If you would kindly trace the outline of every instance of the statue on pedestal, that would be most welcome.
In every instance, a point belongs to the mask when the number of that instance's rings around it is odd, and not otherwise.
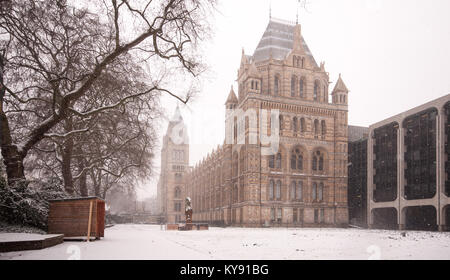
[[[185,202],[185,210],[186,220],[186,224],[191,224],[192,222],[192,214],[193,212],[191,204],[191,199],[190,197],[186,197]]]

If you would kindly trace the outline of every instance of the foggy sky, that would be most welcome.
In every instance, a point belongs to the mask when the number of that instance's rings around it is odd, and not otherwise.
[[[366,126],[450,93],[450,1],[446,0],[419,1],[414,0],[310,0],[306,10],[299,9],[299,22],[302,26],[302,34],[317,62],[325,61],[325,70],[330,73],[330,92],[340,73],[349,90],[349,124]],[[236,81],[242,47],[247,55],[252,55],[269,21],[269,0],[222,0],[212,21],[215,32],[212,41],[208,42],[205,58],[210,64],[211,70],[205,77],[203,91],[187,106],[179,106],[190,133],[190,164],[194,165],[224,141],[224,120],[225,111],[224,104],[232,85],[237,93]],[[296,22],[296,0],[272,0],[272,17]],[[138,194],[141,198],[155,194],[160,164],[159,148],[155,160],[155,178],[139,187]],[[173,98],[163,97],[162,103],[169,118],[175,110],[176,102]],[[168,123],[163,121],[160,126],[160,142]]]

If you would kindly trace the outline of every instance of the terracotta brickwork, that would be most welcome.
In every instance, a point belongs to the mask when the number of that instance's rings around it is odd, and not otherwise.
[[[317,65],[301,34],[301,26],[271,20],[253,56],[248,56],[243,51],[237,79],[239,85],[237,97],[232,88],[225,104],[228,110],[226,118],[227,138],[224,143],[186,173],[183,178],[186,195],[192,198],[194,222],[254,227],[267,226],[324,226],[344,226],[348,224],[347,188],[348,90],[340,76],[329,98],[329,76],[323,63]],[[260,141],[261,132],[270,135],[277,132],[275,122],[280,124],[277,151],[272,155],[264,155],[263,150],[267,145]],[[253,127],[248,118],[239,119],[234,113],[237,109],[243,112],[255,112],[258,125]],[[264,110],[268,112],[279,110],[280,118],[262,114]],[[251,141],[253,132],[257,134],[256,142]]]

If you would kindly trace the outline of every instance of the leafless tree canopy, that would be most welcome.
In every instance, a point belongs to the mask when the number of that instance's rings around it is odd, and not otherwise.
[[[0,2],[0,144],[9,184],[25,179],[25,172],[41,172],[61,177],[68,192],[79,192],[86,195],[86,182],[93,186],[95,194],[104,196],[109,187],[149,174],[151,169],[150,162],[155,137],[152,124],[159,111],[158,98],[159,94],[168,94],[186,103],[194,92],[196,79],[204,70],[199,48],[201,41],[209,36],[210,31],[207,19],[215,4],[215,0],[162,0],[156,1],[104,0],[82,2],[61,0],[55,1],[9,0]],[[174,74],[180,76],[191,85],[182,89],[173,87]]]

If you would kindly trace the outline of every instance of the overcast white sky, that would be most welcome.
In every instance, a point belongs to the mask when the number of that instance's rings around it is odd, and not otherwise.
[[[349,90],[349,125],[368,126],[391,116],[450,93],[450,0],[310,0],[306,10],[299,9],[299,22],[302,26],[302,33],[317,62],[324,61],[326,70],[330,73],[331,91],[340,72]],[[222,0],[213,20],[215,34],[204,55],[211,68],[211,73],[206,76],[202,93],[187,106],[180,107],[190,133],[190,164],[194,165],[224,141],[224,104],[232,84],[237,89],[235,81],[243,47],[247,55],[252,55],[269,21],[270,0]],[[272,0],[272,17],[288,20],[295,22],[296,14],[296,0]],[[138,189],[138,197],[155,196],[160,164],[159,148],[155,160],[155,177]],[[172,115],[177,102],[171,98],[163,98],[162,102],[168,118]],[[160,128],[161,139],[168,124],[163,121]]]

